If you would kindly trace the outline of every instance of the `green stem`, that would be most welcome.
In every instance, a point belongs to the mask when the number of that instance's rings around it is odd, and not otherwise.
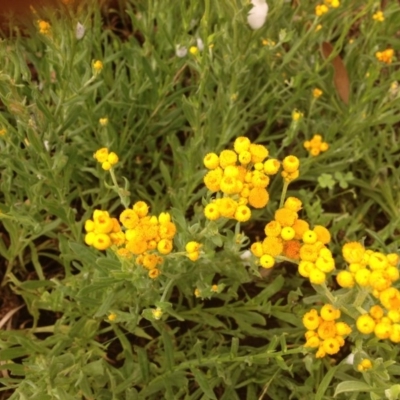
[[[160,302],[164,302],[167,296],[169,290],[171,286],[175,279],[173,277],[166,285],[163,292],[162,296],[160,300]]]
[[[284,183],[283,187],[280,201],[280,205],[279,208],[281,208],[283,207],[286,195],[289,184],[289,182],[284,181]]]

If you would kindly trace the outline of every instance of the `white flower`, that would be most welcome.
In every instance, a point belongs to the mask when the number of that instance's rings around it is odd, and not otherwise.
[[[184,46],[177,45],[176,48],[176,52],[175,52],[177,57],[182,58],[186,56],[187,54],[187,48]]]
[[[351,353],[347,356],[346,361],[346,363],[352,365],[354,364],[354,355],[355,354]]]
[[[264,24],[266,20],[268,12],[268,5],[265,0],[251,0],[252,5],[253,3],[253,8],[249,11],[248,15],[247,20],[251,28],[254,30],[261,28]]]
[[[76,26],[75,34],[77,39],[78,40],[82,39],[85,33],[85,26],[78,22]]]
[[[201,38],[197,38],[196,40],[197,44],[197,49],[198,47],[199,51],[203,51],[204,49],[204,44]]]

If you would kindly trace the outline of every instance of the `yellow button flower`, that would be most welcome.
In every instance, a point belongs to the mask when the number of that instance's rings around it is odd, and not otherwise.
[[[373,332],[375,328],[375,322],[371,316],[367,314],[362,314],[364,315],[359,316],[356,322],[357,329],[362,333],[365,334],[369,334]]]

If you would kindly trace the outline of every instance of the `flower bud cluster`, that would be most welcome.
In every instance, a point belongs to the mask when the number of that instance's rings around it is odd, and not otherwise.
[[[357,284],[362,287],[369,288],[377,299],[380,297],[381,292],[391,287],[393,283],[399,279],[399,271],[397,267],[399,260],[399,255],[392,253],[386,255],[380,252],[375,252],[371,250],[367,250],[361,243],[355,242],[351,242],[345,244],[342,248],[343,257],[348,264],[347,270],[340,271],[336,278],[339,285],[345,288],[350,288]]]
[[[185,249],[187,253],[187,257],[192,261],[197,261],[199,257],[200,253],[200,249],[201,245],[200,243],[193,241],[191,241],[186,244]]]
[[[107,171],[111,169],[114,165],[118,163],[119,159],[116,153],[112,152],[109,152],[108,148],[101,148],[95,152],[93,157],[100,163],[101,163],[102,168]]]
[[[259,144],[251,143],[249,139],[245,137],[238,137],[234,143],[234,150],[223,150],[218,156],[215,152],[207,154],[204,159],[204,165],[209,171],[204,178],[204,182],[208,190],[212,192],[220,192],[222,196],[216,199],[205,207],[204,213],[207,219],[216,220],[221,217],[232,218],[240,222],[244,222],[250,219],[251,213],[249,206],[256,208],[262,208],[266,206],[269,200],[269,195],[267,189],[270,182],[269,176],[277,173],[280,167],[280,162],[275,159],[269,159],[265,161],[269,154],[268,149],[264,146]]]
[[[328,151],[329,145],[327,142],[323,142],[322,140],[322,136],[318,134],[315,134],[311,140],[307,141],[305,141],[303,145],[306,150],[313,156],[317,156],[322,152]]]
[[[306,342],[304,347],[313,348],[318,348],[316,355],[317,358],[321,358],[328,354],[331,355],[338,353],[340,349],[345,343],[345,337],[350,334],[352,330],[347,323],[335,321],[341,317],[341,311],[326,303],[321,309],[318,315],[317,309],[312,309],[304,315],[302,320],[303,324],[307,330],[305,334]]]
[[[296,156],[290,155],[286,157],[285,157],[282,163],[283,170],[281,173],[281,175],[286,183],[290,183],[291,182],[299,177],[299,170],[300,162],[299,160]]]
[[[378,305],[375,305],[370,308],[369,313],[363,314],[358,317],[356,321],[356,324],[358,331],[364,334],[369,334],[373,333],[378,339],[388,339],[394,343],[400,343],[400,308],[392,309],[385,309]],[[391,288],[397,291],[397,289]]]
[[[267,237],[261,242],[256,242],[252,244],[251,249],[252,253],[261,260],[258,261],[263,268],[272,268],[275,262],[275,258],[282,255],[295,261],[300,260],[299,267],[299,272],[301,276],[309,278],[312,284],[322,284],[326,279],[326,274],[333,271],[335,267],[334,261],[331,252],[325,245],[329,243],[331,239],[330,233],[325,227],[317,225],[311,231],[308,223],[298,217],[298,213],[301,209],[302,205],[301,201],[297,198],[293,197],[289,197],[285,202],[283,207],[279,209],[275,212],[275,218],[266,225],[264,231]]]
[[[149,270],[149,277],[156,278],[160,272],[157,267],[164,261],[162,255],[168,255],[173,250],[173,241],[176,231],[176,226],[171,220],[170,213],[162,213],[157,217],[148,215],[148,205],[142,201],[137,201],[131,209],[126,209],[119,215],[119,221],[115,218],[110,218],[107,211],[94,210],[93,220],[87,220],[85,224],[85,229],[87,233],[85,237],[85,242],[99,250],[104,250],[114,245],[116,253],[121,257],[130,259],[135,256],[136,263]]]

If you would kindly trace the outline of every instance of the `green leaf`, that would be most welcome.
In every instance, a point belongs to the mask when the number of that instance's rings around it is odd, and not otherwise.
[[[315,397],[315,400],[322,400],[326,391],[330,385],[331,381],[335,374],[338,367],[339,366],[335,366],[330,368],[324,377],[319,386]]]
[[[377,389],[372,387],[368,384],[364,382],[356,381],[343,381],[345,382],[340,382],[337,386],[334,395],[335,398],[339,393],[353,392],[367,392],[376,391]],[[337,366],[333,368],[336,370]],[[330,371],[329,371],[327,375],[328,375]]]
[[[211,387],[210,386],[209,381],[205,375],[198,369],[196,368],[192,368],[191,370],[194,376],[196,381],[199,385],[204,394],[210,399],[217,400],[217,398],[214,393]]]

